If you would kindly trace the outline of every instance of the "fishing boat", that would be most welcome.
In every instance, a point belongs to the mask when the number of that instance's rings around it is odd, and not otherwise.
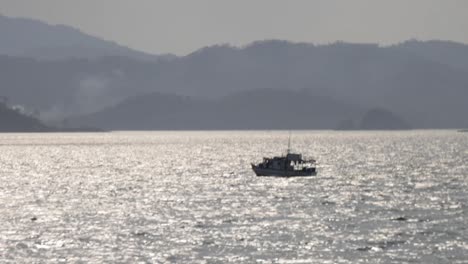
[[[290,148],[291,136],[289,136],[288,143],[288,147],[286,155],[280,156],[276,156],[271,158],[267,157],[263,158],[263,162],[256,164],[252,163],[251,165],[253,170],[257,176],[265,176],[288,177],[309,176],[313,176],[317,174],[316,167],[316,161],[313,159],[307,159],[303,158],[302,154],[292,153]]]

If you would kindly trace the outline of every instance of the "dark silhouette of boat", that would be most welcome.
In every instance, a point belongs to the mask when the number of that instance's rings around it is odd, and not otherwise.
[[[267,176],[286,177],[309,176],[313,176],[317,173],[315,165],[316,161],[313,159],[303,159],[302,154],[292,153],[290,151],[290,135],[289,137],[287,153],[285,156],[279,156],[271,158],[265,157],[261,163],[257,164],[252,163],[251,165],[253,170],[257,176]]]

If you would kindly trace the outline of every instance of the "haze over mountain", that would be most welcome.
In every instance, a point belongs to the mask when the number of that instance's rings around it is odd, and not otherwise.
[[[18,109],[14,109],[8,106],[4,101],[0,100],[0,132],[42,132],[49,131],[50,128],[41,123],[38,119],[20,112]]]
[[[242,47],[219,45],[203,48],[186,56],[155,60],[153,55],[117,53],[115,57],[99,51],[96,56],[83,55],[73,59],[45,60],[12,56],[33,46],[16,39],[19,43],[15,53],[12,43],[8,41],[0,43],[4,50],[9,50],[11,56],[0,56],[0,95],[9,97],[11,101],[39,111],[43,119],[57,121],[66,118],[79,121],[83,124],[98,126],[101,121],[104,128],[131,129],[170,128],[203,129],[203,122],[191,121],[204,117],[206,128],[282,128],[283,124],[299,128],[332,128],[352,117],[357,123],[369,109],[382,109],[403,120],[410,126],[416,128],[453,128],[466,126],[468,113],[468,46],[459,43],[440,41],[410,41],[387,47],[370,44],[337,43],[326,45],[317,45],[276,40],[261,41]],[[20,19],[14,23],[24,23],[28,26],[10,28],[11,34],[32,37],[22,29],[34,25],[54,32],[49,42],[40,40],[51,47],[56,43],[65,43],[68,36],[62,33],[62,28]],[[282,118],[277,118],[278,124],[270,125],[275,116],[288,117],[296,120],[288,123]],[[101,43],[105,46],[111,43],[90,37],[89,43]],[[147,105],[145,117],[138,115],[140,105]],[[172,96],[169,104],[163,102],[167,96]],[[135,119],[145,120],[148,124],[137,123]],[[218,120],[213,115],[216,111],[220,115]],[[63,31],[77,33],[71,29],[67,28]],[[304,117],[308,125],[303,127]],[[174,119],[163,118],[165,114]],[[158,108],[159,103],[165,106]]]
[[[11,18],[0,14],[0,36],[2,40],[0,42],[0,54],[15,56],[30,57],[40,59],[55,59],[78,58],[93,58],[105,56],[125,56],[135,58],[149,60],[156,59],[156,56],[142,52],[133,50],[110,41],[106,41],[83,33],[73,27],[62,25],[50,25],[37,20],[22,18]]]

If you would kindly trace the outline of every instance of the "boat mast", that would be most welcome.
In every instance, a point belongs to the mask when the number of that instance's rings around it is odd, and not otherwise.
[[[288,155],[290,153],[291,149],[290,147],[291,143],[291,130],[289,130],[288,144],[287,153]]]

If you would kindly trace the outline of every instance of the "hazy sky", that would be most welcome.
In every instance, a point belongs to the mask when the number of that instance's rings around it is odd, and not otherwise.
[[[158,0],[0,0],[0,13],[6,16],[35,18],[53,24],[65,24],[78,28],[87,33],[137,49],[159,54],[164,53],[186,54],[204,46],[223,43],[243,45],[256,40],[271,39],[281,39],[319,43],[327,43],[339,40],[354,42],[394,43],[413,38],[424,40],[431,39],[442,39],[468,43],[468,0],[282,0]]]

